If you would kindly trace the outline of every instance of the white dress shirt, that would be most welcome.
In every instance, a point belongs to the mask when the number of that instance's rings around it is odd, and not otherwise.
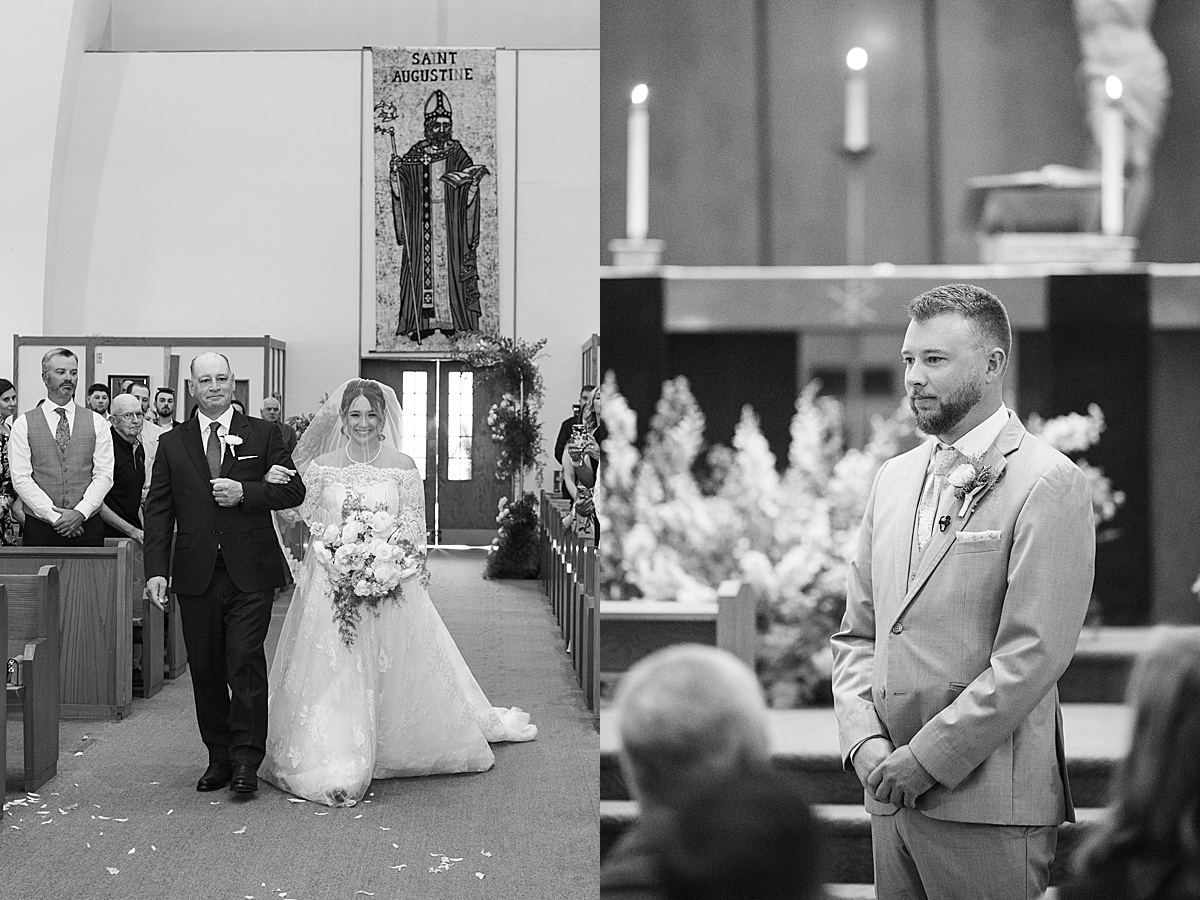
[[[994,413],[974,428],[955,441],[951,446],[967,457],[981,457],[992,445],[996,440],[1008,421],[1009,411],[1003,403]]]
[[[222,462],[227,448],[225,439],[228,434],[234,409],[230,406],[218,419],[211,419],[201,412],[197,410],[197,417],[200,427],[200,434],[203,454],[207,455],[207,444],[211,425],[214,421],[219,423],[218,435],[221,439]]]
[[[22,414],[16,416],[11,429],[9,447],[10,465],[14,489],[23,502],[27,512],[52,525],[58,521],[60,514],[54,511],[54,502],[33,479],[31,455],[28,438],[28,419]],[[98,511],[113,483],[114,456],[109,422],[97,413],[87,410],[92,415],[95,434],[95,443],[92,462],[92,479],[83,496],[74,508],[87,519]],[[48,400],[39,407],[52,435],[56,432],[59,422],[57,411],[60,407]],[[73,429],[76,406],[72,399],[64,407],[68,428]]]

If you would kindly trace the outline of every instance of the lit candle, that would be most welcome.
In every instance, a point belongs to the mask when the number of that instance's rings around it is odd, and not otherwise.
[[[648,87],[644,84],[639,84],[632,91],[628,116],[627,177],[627,239],[639,241],[645,240],[648,234],[649,172],[649,125],[647,105]]]
[[[1105,85],[1107,100],[1101,113],[1100,136],[1101,166],[1101,232],[1106,235],[1121,235],[1124,230],[1124,180],[1125,158],[1125,129],[1123,108],[1120,102],[1123,86],[1117,76],[1108,76]]]
[[[847,52],[846,63],[849,69],[845,87],[844,150],[851,152],[860,152],[868,148],[868,89],[865,70],[868,60],[867,52],[862,47],[856,47]]]

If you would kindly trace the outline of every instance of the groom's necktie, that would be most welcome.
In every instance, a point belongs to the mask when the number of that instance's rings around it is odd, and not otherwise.
[[[946,483],[948,474],[952,471],[961,456],[959,451],[951,447],[938,449],[934,456],[932,471],[926,481],[917,511],[917,533],[918,555],[923,552],[930,540],[941,493]]]
[[[60,418],[56,430],[55,439],[61,451],[65,453],[71,437],[66,415],[66,410],[61,407],[55,409]]]
[[[211,477],[215,480],[219,475],[222,459],[222,449],[218,432],[220,422],[211,422],[210,427],[210,433],[207,439],[206,450],[207,461]]]

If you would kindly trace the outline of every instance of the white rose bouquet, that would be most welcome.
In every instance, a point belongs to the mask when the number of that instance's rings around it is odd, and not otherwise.
[[[361,618],[364,605],[378,614],[378,606],[385,600],[403,600],[403,584],[417,578],[427,586],[429,578],[425,554],[411,541],[402,537],[397,519],[382,506],[368,508],[357,494],[349,491],[343,504],[343,519],[341,523],[315,528],[312,549],[328,576],[335,621],[346,647],[352,646],[356,627]]]

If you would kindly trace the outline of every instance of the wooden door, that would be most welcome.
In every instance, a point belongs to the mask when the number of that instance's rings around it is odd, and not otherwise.
[[[486,413],[497,399],[477,381],[464,363],[441,360],[363,360],[362,377],[375,379],[393,387],[401,401],[404,416],[400,449],[415,459],[424,479],[427,527],[430,543],[487,545],[495,534],[498,500],[509,491],[509,482],[494,479],[497,449],[490,439]]]
[[[440,543],[487,545],[496,534],[499,499],[511,492],[511,480],[498,481],[494,475],[498,449],[491,440],[487,416],[492,405],[500,399],[501,391],[487,388],[464,363],[447,361],[440,364],[439,394],[438,513]]]

